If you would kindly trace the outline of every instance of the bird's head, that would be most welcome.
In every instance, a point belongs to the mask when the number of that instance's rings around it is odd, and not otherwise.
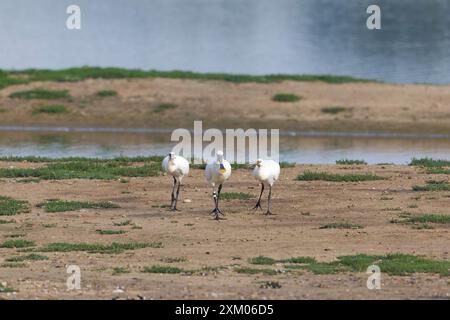
[[[221,163],[221,161],[222,163],[224,158],[223,151],[217,151],[216,155],[217,157],[217,161]]]
[[[261,167],[262,163],[262,160],[261,159],[257,159],[256,164],[257,167]]]
[[[225,174],[226,170],[224,165],[221,161],[221,163],[219,163],[219,171],[221,174]]]

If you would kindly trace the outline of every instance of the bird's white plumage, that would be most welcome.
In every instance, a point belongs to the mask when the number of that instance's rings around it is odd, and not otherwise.
[[[253,171],[253,174],[256,179],[262,183],[268,184],[273,187],[274,182],[278,180],[280,173],[280,165],[276,162],[273,160],[258,160],[256,165]]]
[[[208,182],[214,187],[214,186],[223,184],[231,175],[231,166],[229,162],[223,158],[223,152],[219,151],[215,160],[211,161],[206,165],[205,172],[205,176]]]
[[[176,178],[180,179],[180,180],[189,173],[189,162],[183,157],[178,155],[174,155],[170,156],[170,155],[166,157],[165,157],[162,162],[162,167],[164,172],[175,177]]]

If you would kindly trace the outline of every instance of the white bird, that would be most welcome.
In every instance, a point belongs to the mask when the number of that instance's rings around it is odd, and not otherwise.
[[[256,204],[253,209],[257,209],[258,208],[262,209],[261,204],[261,199],[266,183],[269,187],[268,202],[268,207],[266,215],[272,214],[270,210],[270,205],[272,189],[273,184],[278,180],[280,172],[280,165],[276,162],[272,160],[263,160],[259,159],[256,161],[256,165],[253,171],[253,174],[256,179],[261,182],[261,192],[258,200]]]
[[[176,208],[181,184],[181,182],[184,176],[188,175],[189,171],[189,163],[183,156],[176,155],[172,152],[167,156],[163,159],[162,164],[163,171],[173,177],[173,187],[171,199],[171,211],[177,211],[178,209]]]
[[[216,155],[216,159],[210,162],[206,165],[205,172],[205,176],[208,182],[213,188],[213,197],[215,208],[211,212],[214,216],[216,220],[219,220],[219,214],[224,215],[219,208],[219,199],[222,188],[223,183],[230,177],[231,173],[231,166],[229,162],[225,160],[222,151],[218,151]],[[216,191],[216,186],[217,188],[217,194]]]

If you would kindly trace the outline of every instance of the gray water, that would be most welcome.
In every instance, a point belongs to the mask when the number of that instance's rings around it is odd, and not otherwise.
[[[110,158],[118,156],[138,156],[167,154],[176,143],[170,142],[170,133],[123,132],[59,132],[25,131],[1,131],[0,136],[0,156],[38,156],[57,158],[63,157],[78,156],[101,158]],[[448,138],[418,138],[335,136],[296,136],[282,135],[280,139],[280,160],[300,163],[331,164],[340,159],[353,159],[364,160],[370,164],[385,163],[406,164],[414,157],[429,157],[445,159],[449,159],[450,153],[450,144]]]
[[[0,68],[7,69],[40,68],[60,68],[85,65],[167,70],[179,69],[206,72],[265,74],[271,73],[348,75],[392,82],[408,83],[413,82],[450,83],[450,0],[209,0],[19,0],[1,0],[0,5]],[[375,3],[382,8],[382,31],[371,31],[366,28],[366,7]],[[69,31],[65,26],[67,6],[75,3],[81,7],[82,31]]]

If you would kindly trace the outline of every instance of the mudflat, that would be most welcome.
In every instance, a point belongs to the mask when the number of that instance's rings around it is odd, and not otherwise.
[[[400,85],[366,82],[332,84],[318,81],[303,82],[293,81],[284,81],[268,83],[237,83],[213,80],[144,78],[140,79],[91,79],[75,82],[34,82],[6,87],[0,91],[1,125],[38,125],[78,127],[105,127],[192,128],[194,120],[202,120],[204,127],[225,128],[278,128],[284,130],[344,131],[410,133],[450,133],[450,86],[416,85]],[[67,90],[69,96],[50,100],[11,98],[12,93],[34,89]],[[298,98],[297,102],[274,102],[273,97],[280,93],[295,94]],[[39,111],[40,107],[57,104],[65,106],[65,112]],[[100,91],[114,91],[113,95],[99,94]]]
[[[389,272],[382,272],[380,290],[367,290],[365,267],[358,271],[336,268],[331,263],[341,256],[403,254],[422,256],[433,261],[449,261],[450,229],[446,219],[441,222],[412,223],[414,217],[435,214],[448,217],[449,191],[414,191],[412,187],[446,179],[446,175],[430,173],[421,167],[386,165],[298,165],[282,169],[280,179],[274,186],[272,216],[264,216],[262,211],[251,211],[260,188],[247,169],[234,170],[230,179],[224,186],[223,192],[243,193],[219,203],[226,219],[218,222],[209,215],[213,205],[210,189],[200,169],[193,169],[183,181],[178,213],[168,211],[172,181],[168,176],[136,177],[104,180],[92,179],[40,180],[28,178],[1,178],[1,195],[28,202],[28,212],[0,217],[9,223],[0,223],[0,279],[3,287],[14,289],[14,293],[0,293],[0,299],[24,298],[173,299],[357,299],[449,298],[450,277],[444,273],[423,271],[401,274],[391,267]],[[117,208],[90,208],[61,212],[48,212],[39,204],[48,199],[115,203]],[[369,175],[385,179],[359,182],[297,180],[297,176],[308,172],[323,172],[342,175]],[[81,290],[67,291],[67,265],[78,265],[81,270]],[[0,162],[2,169],[25,169],[45,167],[46,163]],[[15,241],[9,246],[5,242],[18,240],[34,241],[27,246]],[[115,251],[113,242],[129,245]],[[314,267],[308,267],[312,258],[316,261]],[[13,258],[32,255],[21,261]]]

